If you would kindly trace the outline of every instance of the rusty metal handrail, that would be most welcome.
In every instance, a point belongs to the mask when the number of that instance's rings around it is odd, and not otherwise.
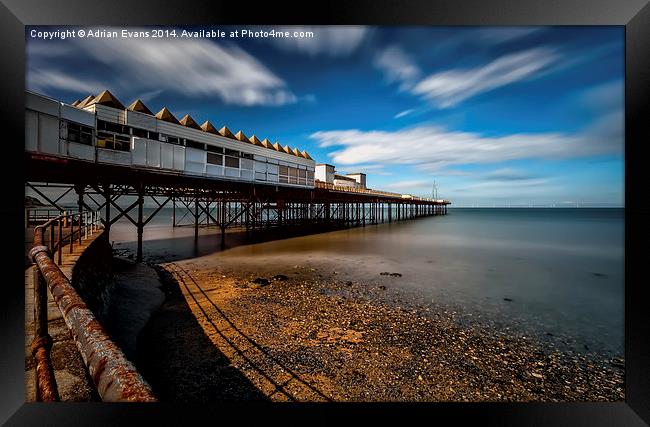
[[[70,331],[99,394],[104,401],[157,401],[150,387],[137,371],[135,367],[125,356],[120,348],[115,344],[67,278],[53,260],[49,248],[44,245],[46,229],[69,215],[62,215],[34,228],[34,244],[29,254],[37,266],[39,273],[61,312],[64,320]],[[45,285],[39,289],[37,313],[42,313],[37,320],[37,333],[32,344],[32,351],[37,361],[37,392],[41,400],[59,400],[49,354],[51,347],[51,339],[47,332],[47,308],[43,309],[47,303]],[[79,230],[81,240],[81,219]]]

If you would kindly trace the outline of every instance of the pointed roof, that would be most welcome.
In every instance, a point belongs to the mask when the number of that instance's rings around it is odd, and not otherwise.
[[[200,126],[199,126],[193,118],[188,114],[186,114],[179,122],[181,125],[199,130],[201,130]]]
[[[280,146],[279,142],[275,142],[272,146],[276,151],[283,151],[282,147]]]
[[[294,148],[292,151],[294,155],[298,157],[302,157],[300,151],[299,152],[298,148]]]
[[[293,154],[291,150],[288,145],[285,145],[282,149],[285,153],[292,154]]]
[[[261,141],[261,145],[267,148],[273,148],[273,146],[269,139],[267,138],[265,138],[265,139]]]
[[[249,142],[249,141],[245,134],[240,130],[240,131],[235,134],[235,138],[240,141],[243,142]]]
[[[95,95],[92,95],[92,94],[87,97],[83,99],[80,103],[75,106],[78,108],[83,108],[89,104],[95,97]]]
[[[302,157],[304,157],[306,159],[311,159],[313,160],[309,154],[304,149],[301,153]]]
[[[154,115],[144,103],[139,99],[137,99],[131,104],[126,108],[131,111],[138,112],[150,115]]]
[[[203,131],[213,134],[218,134],[218,132],[216,128],[214,127],[212,123],[207,120],[200,126]]]
[[[154,116],[160,120],[176,124],[180,124],[179,122],[173,115],[167,107],[164,107]]]
[[[88,105],[97,104],[119,109],[125,109],[124,105],[108,90],[104,90]]]
[[[81,101],[78,99],[76,100],[70,104],[72,107],[73,105],[73,107],[78,105]]]
[[[249,138],[249,142],[254,145],[262,145],[260,140],[254,135]]]
[[[225,126],[224,126],[217,132],[220,134],[225,137],[231,138],[234,139],[235,137],[229,129]]]

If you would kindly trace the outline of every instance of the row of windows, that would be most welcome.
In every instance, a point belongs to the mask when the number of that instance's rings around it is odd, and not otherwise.
[[[159,141],[176,145],[182,145],[191,148],[207,151],[210,153],[221,153],[230,156],[250,159],[254,158],[252,154],[210,145],[187,139],[145,130],[124,125],[117,124],[99,120],[97,125],[98,131],[104,131],[107,133],[111,133],[125,135],[130,135]]]
[[[67,128],[67,132],[66,139],[71,142],[87,145],[92,145],[93,137],[93,129],[94,128],[70,122],[62,122],[62,126],[65,123]]]
[[[302,169],[291,167],[283,166],[279,166],[279,173],[280,177],[294,177],[302,179],[314,179],[314,172]]]

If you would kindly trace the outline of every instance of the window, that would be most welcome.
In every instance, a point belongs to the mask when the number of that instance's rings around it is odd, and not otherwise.
[[[113,134],[106,132],[98,132],[97,139],[97,147],[102,148],[115,150],[122,151],[130,151],[130,139],[128,136]]]
[[[239,168],[239,158],[232,157],[226,156],[225,159],[225,166],[229,167],[238,168]]]
[[[108,122],[101,120],[97,120],[97,129],[99,130],[112,132],[126,134],[130,134],[130,128],[131,127],[115,123]]]
[[[159,134],[157,132],[153,132],[149,131],[149,139],[155,140],[159,140]]]
[[[167,142],[172,144],[179,145],[180,145],[180,140],[178,137],[168,136],[167,137]]]
[[[75,123],[67,122],[67,141],[72,142],[88,145],[92,145],[93,135],[93,130],[91,127],[85,126]]]
[[[207,154],[207,163],[209,164],[218,165],[222,165],[223,163],[223,156],[219,154],[216,154],[209,152]]]
[[[133,128],[132,129],[132,135],[136,137],[147,138],[148,136],[148,131],[143,129]]]
[[[225,150],[221,147],[213,146],[208,144],[207,147],[207,151],[212,152],[219,153],[223,153],[224,151]]]
[[[288,171],[289,168],[286,166],[279,166],[279,175],[282,175],[287,176],[289,174]]]
[[[239,157],[240,153],[239,151],[229,149],[225,149],[225,154],[231,156],[235,157]]]
[[[288,168],[289,170],[289,176],[292,177],[297,177],[298,173],[298,169],[294,168]]]
[[[306,172],[308,171],[301,169],[299,169],[298,172],[298,177],[301,178],[306,178]]]
[[[201,143],[191,140],[186,140],[186,147],[193,148],[201,150],[205,150],[205,144]]]
[[[253,155],[249,153],[243,153],[242,151],[241,156],[242,158],[251,159],[253,158]]]

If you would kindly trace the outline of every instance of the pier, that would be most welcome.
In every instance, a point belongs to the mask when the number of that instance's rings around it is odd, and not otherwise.
[[[27,187],[33,190],[56,209],[65,210],[57,205],[56,201],[46,197],[43,188],[55,188],[64,193],[76,192],[79,213],[99,213],[106,233],[110,235],[110,226],[122,218],[127,218],[137,231],[137,261],[141,261],[144,249],[142,238],[144,228],[163,207],[168,206],[174,209],[174,225],[181,225],[182,219],[190,217],[183,225],[194,226],[194,236],[198,241],[199,227],[216,225],[221,232],[216,236],[225,247],[227,228],[239,227],[251,233],[264,229],[307,225],[317,230],[319,225],[350,227],[414,219],[418,217],[447,214],[448,201],[414,197],[405,198],[402,194],[366,189],[357,189],[316,181],[314,188],[301,188],[168,174],[155,171],[145,171],[119,166],[91,163],[70,159],[62,160],[38,154],[26,153],[28,177]],[[144,200],[151,200],[156,209],[145,218],[144,212]],[[125,208],[117,202],[129,199]]]

